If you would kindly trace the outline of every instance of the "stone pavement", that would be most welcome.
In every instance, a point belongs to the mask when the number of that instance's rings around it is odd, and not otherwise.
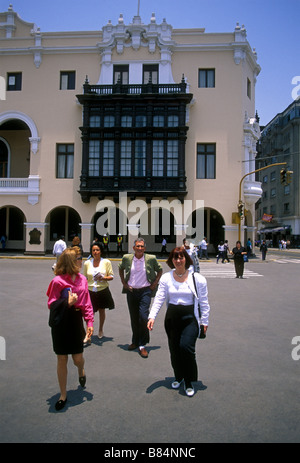
[[[16,259],[5,257],[0,260],[1,283],[0,292],[0,335],[6,344],[6,360],[0,360],[0,442],[57,443],[66,442],[101,443],[108,448],[111,443],[129,446],[134,443],[192,445],[204,442],[300,442],[299,375],[300,362],[292,360],[292,337],[299,335],[299,293],[293,291],[298,280],[291,266],[285,266],[285,284],[281,284],[278,265],[251,262],[251,269],[263,274],[263,279],[230,280],[214,279],[208,280],[211,316],[207,339],[197,341],[197,355],[199,370],[199,380],[195,385],[196,395],[192,398],[186,397],[183,390],[172,390],[170,384],[173,378],[166,337],[163,325],[165,307],[161,310],[151,336],[148,359],[142,359],[136,351],[130,352],[126,349],[131,341],[129,318],[125,297],[122,293],[117,267],[118,261],[112,260],[116,279],[110,284],[117,308],[108,312],[105,327],[105,337],[101,340],[93,336],[92,345],[85,349],[87,384],[83,390],[78,383],[77,370],[69,359],[68,404],[62,412],[55,412],[54,405],[59,396],[56,374],[56,357],[52,350],[48,317],[46,291],[53,274],[51,270],[53,259],[30,258]],[[96,314],[95,333],[99,327]]]

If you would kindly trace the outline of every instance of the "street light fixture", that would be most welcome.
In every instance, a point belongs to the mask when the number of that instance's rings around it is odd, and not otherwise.
[[[250,175],[255,173],[266,169],[272,167],[281,165],[285,165],[288,163],[284,162],[282,163],[277,163],[271,164],[267,166],[257,169],[244,175],[240,181],[239,188],[239,197],[238,208],[238,212],[240,219],[238,223],[238,239],[240,242],[241,238],[241,220],[244,216],[245,215],[240,216],[240,208],[239,210],[241,203],[243,206],[243,203],[241,199],[241,195],[242,183],[245,178]],[[286,174],[286,170],[285,169],[281,169],[284,170]],[[292,173],[292,171],[288,171],[291,173]]]

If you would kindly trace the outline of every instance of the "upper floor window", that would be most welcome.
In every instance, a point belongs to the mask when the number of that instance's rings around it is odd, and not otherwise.
[[[215,86],[215,69],[199,69],[198,74],[198,87],[201,88],[214,88]]]
[[[57,147],[57,178],[73,178],[74,158],[74,144],[58,144]]]
[[[170,177],[174,177],[178,176],[178,140],[168,140],[167,145],[167,176]]]
[[[115,119],[114,116],[105,116],[104,119],[104,127],[114,127],[115,123]]]
[[[98,140],[90,140],[89,143],[89,176],[96,176],[96,177],[100,175],[100,141]]]
[[[162,115],[156,115],[154,116],[153,117],[153,126],[156,127],[164,127],[164,116]]]
[[[132,127],[132,116],[125,115],[121,117],[121,126],[124,127]]]
[[[75,71],[61,71],[60,76],[60,90],[74,90],[75,88]]]
[[[101,120],[100,116],[94,115],[95,116],[90,116],[90,127],[100,127]]]
[[[136,140],[135,143],[135,165],[134,170],[136,178],[137,177],[141,177],[145,176],[146,166],[146,141],[144,140]]]
[[[146,127],[147,123],[147,119],[145,115],[137,115],[136,117],[135,126],[138,127]]]
[[[103,144],[103,176],[113,176],[114,174],[114,141],[110,140],[106,140]]]
[[[179,123],[179,120],[178,115],[169,115],[168,118],[168,127],[178,127]]]
[[[114,73],[113,78],[113,83],[116,84],[118,83],[121,84],[125,85],[129,84],[129,65],[114,65],[113,72]]]
[[[197,170],[196,174],[198,179],[216,179],[216,145],[213,143],[205,144],[197,143]]]
[[[122,140],[121,142],[120,163],[120,175],[123,177],[130,177],[131,175],[132,155],[131,150],[132,152],[132,142],[128,140]]]
[[[152,171],[152,175],[158,177],[163,177],[164,175],[164,142],[161,140],[154,140],[153,143],[153,152]]]
[[[247,78],[247,95],[250,100],[251,98],[251,82],[249,78]]]
[[[150,82],[154,84],[158,84],[158,64],[154,64],[148,65],[150,64],[144,64],[143,67],[143,84],[146,84]]]
[[[18,72],[14,73],[8,73],[7,76],[7,91],[21,91],[22,87],[22,74],[21,72]]]

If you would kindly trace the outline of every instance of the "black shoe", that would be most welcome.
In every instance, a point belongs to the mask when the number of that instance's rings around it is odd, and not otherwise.
[[[67,401],[67,397],[65,400],[59,400],[55,405],[55,409],[58,411],[62,410],[65,406]]]
[[[83,377],[79,377],[79,382],[81,387],[84,387],[86,383],[86,376],[81,376]]]

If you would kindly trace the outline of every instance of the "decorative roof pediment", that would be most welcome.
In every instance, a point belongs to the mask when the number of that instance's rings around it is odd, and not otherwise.
[[[131,47],[135,50],[139,50],[140,47],[148,47],[150,53],[154,53],[157,45],[160,48],[168,46],[169,48],[176,44],[172,39],[172,26],[166,23],[165,18],[162,24],[157,24],[154,13],[152,13],[150,24],[146,25],[142,23],[140,16],[135,16],[132,23],[128,25],[124,25],[123,15],[120,15],[117,25],[113,26],[110,20],[107,25],[102,28],[103,34],[103,41],[97,45],[101,50],[113,49],[115,46],[118,54],[122,54],[125,48],[129,48]]]

